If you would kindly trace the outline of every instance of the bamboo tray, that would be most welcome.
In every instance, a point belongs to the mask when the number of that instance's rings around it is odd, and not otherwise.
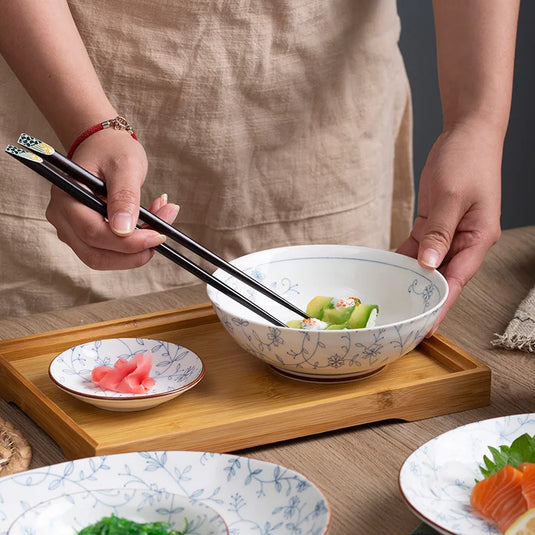
[[[210,304],[185,308],[61,330],[0,342],[0,375],[2,398],[16,404],[57,442],[68,459],[132,451],[155,450],[186,450],[226,452],[387,419],[416,420],[488,405],[490,401],[490,369],[443,337],[436,335],[420,344],[416,349],[388,366],[379,374],[356,382],[333,385],[312,384],[286,378],[276,373],[267,365],[244,351],[232,340],[218,320]],[[57,388],[48,377],[48,366],[56,355],[72,346],[92,340],[112,337],[142,337],[166,340],[188,347],[200,356],[205,365],[205,377],[196,387],[171,401],[145,411],[127,413],[106,411],[81,402]]]

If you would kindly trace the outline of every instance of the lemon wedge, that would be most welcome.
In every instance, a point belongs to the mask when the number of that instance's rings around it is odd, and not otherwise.
[[[508,529],[506,530],[505,535],[535,535],[535,508],[531,508],[514,521]]]

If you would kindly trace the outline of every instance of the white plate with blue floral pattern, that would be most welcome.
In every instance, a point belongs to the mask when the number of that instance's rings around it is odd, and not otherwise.
[[[204,377],[204,369],[202,361],[194,352],[180,345],[160,340],[140,338],[112,338],[88,342],[68,349],[54,358],[49,367],[49,378],[61,389],[80,400],[103,409],[118,411],[132,411],[149,409],[174,398],[195,386]],[[92,382],[91,373],[94,368],[100,366],[112,367],[119,358],[129,359],[137,353],[145,353],[152,352],[152,367],[150,375],[155,381],[154,387],[145,394],[122,393],[104,389]]]
[[[29,509],[17,518],[8,531],[8,535],[22,535],[50,533],[52,527],[54,535],[72,535],[86,528],[94,527],[95,523],[107,523],[112,516],[141,524],[152,523],[164,523],[179,533],[190,535],[229,535],[228,529],[221,515],[212,508],[198,501],[194,501],[184,496],[170,493],[164,490],[116,488],[80,491],[47,500]],[[99,529],[104,532],[105,526]]]
[[[481,479],[482,475],[479,469],[483,462],[484,455],[489,455],[489,446],[496,447],[503,445],[509,445],[519,436],[525,433],[535,435],[535,413],[530,413],[489,419],[462,426],[441,435],[423,445],[409,456],[400,470],[399,483],[402,495],[417,516],[442,534],[449,535],[498,535],[499,531],[495,526],[486,522],[476,514],[470,503],[470,495],[476,479]]]
[[[128,453],[80,459],[11,475],[0,478],[0,535],[7,535],[7,531],[16,518],[41,502],[81,491],[108,488],[138,489],[150,491],[164,491],[186,497],[193,502],[204,503],[221,515],[232,535],[324,535],[328,530],[331,514],[327,500],[319,489],[302,475],[279,465],[235,455],[185,451],[153,451]]]

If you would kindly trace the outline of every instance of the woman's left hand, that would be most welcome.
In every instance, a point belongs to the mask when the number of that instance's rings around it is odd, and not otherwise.
[[[418,195],[417,216],[409,238],[399,247],[398,252],[416,258],[422,266],[432,269],[437,268],[446,277],[449,287],[449,295],[440,316],[427,336],[431,336],[459,296],[462,289],[480,267],[487,252],[500,236],[501,190],[501,163],[503,139],[488,133],[483,125],[459,125],[439,137],[431,150],[421,176]]]

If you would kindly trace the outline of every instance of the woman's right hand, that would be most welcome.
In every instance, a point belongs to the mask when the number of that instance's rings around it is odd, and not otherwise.
[[[85,129],[117,115],[117,110],[110,102],[101,84],[72,16],[67,0],[48,2],[44,10],[41,0],[27,0],[23,2],[0,0],[0,52],[64,145],[69,146],[79,133]],[[164,237],[147,228],[134,230],[139,208],[140,189],[144,181],[147,170],[147,159],[142,145],[124,131],[106,129],[97,132],[84,140],[76,150],[73,160],[107,182],[109,221],[53,186],[46,216],[55,227],[59,238],[70,246],[81,260],[91,267],[99,270],[135,268],[144,264],[155,254],[151,248],[163,242]],[[176,218],[178,207],[159,199],[151,207],[158,216],[170,223]]]
[[[108,220],[56,187],[52,187],[50,200],[46,213],[47,220],[56,228],[59,239],[69,245],[80,259],[91,268],[99,270],[115,270],[136,268],[148,262],[154,254],[153,248],[166,240],[164,236],[153,230],[146,227],[135,229],[138,218],[141,186],[144,182],[147,171],[147,158],[141,143],[133,139],[127,132],[105,129],[94,134],[84,140],[77,149],[72,159],[77,163],[106,182],[107,190]],[[179,209],[178,205],[167,202],[166,196],[162,196],[152,202],[150,210],[162,219],[171,224],[176,219]]]

